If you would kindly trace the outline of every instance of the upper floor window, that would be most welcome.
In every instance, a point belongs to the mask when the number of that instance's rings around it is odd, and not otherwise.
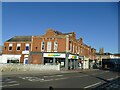
[[[73,51],[72,47],[72,43],[70,43],[70,51],[72,52]]]
[[[17,51],[21,50],[20,49],[21,44],[17,44]]]
[[[29,44],[26,44],[25,50],[28,51],[29,51]]]
[[[58,49],[58,42],[54,42],[54,51],[57,51]]]
[[[73,48],[73,54],[74,52],[74,44],[72,48]]]
[[[47,42],[47,51],[50,52],[51,50],[51,45],[52,47],[51,42]]]
[[[43,42],[41,42],[41,51],[44,51],[45,47],[45,43]]]
[[[76,48],[76,54],[78,50],[77,49],[77,45]]]
[[[14,44],[9,44],[9,51],[12,51],[12,45]]]
[[[80,51],[81,51],[82,54],[83,50],[82,47]]]

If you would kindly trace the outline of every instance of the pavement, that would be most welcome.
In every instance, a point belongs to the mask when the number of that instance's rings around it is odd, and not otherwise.
[[[6,76],[13,75],[11,76],[16,75],[20,75],[29,74],[27,75],[32,74],[37,74],[44,75],[49,74],[50,75],[55,74],[68,73],[82,72],[93,71],[98,70],[100,69],[79,69],[75,70],[64,70],[56,71],[58,70],[54,71],[12,71],[2,72],[2,76]]]

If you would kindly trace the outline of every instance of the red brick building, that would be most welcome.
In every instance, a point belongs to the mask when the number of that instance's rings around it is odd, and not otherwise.
[[[3,56],[2,62],[4,63],[15,62],[21,63],[40,64],[46,64],[50,63],[55,64],[59,62],[60,63],[62,67],[64,67],[69,68],[67,67],[77,68],[79,60],[80,62],[82,58],[83,59],[88,61],[89,60],[94,60],[96,56],[96,49],[92,48],[89,46],[83,43],[83,40],[81,36],[79,39],[76,39],[76,35],[75,32],[65,33],[64,33],[50,29],[48,29],[45,35],[35,36],[16,36],[8,40],[4,43]]]

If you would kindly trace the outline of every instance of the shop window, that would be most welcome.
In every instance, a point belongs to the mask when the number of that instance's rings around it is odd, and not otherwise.
[[[41,42],[41,51],[44,51],[45,46],[44,48],[45,44],[44,42]]]

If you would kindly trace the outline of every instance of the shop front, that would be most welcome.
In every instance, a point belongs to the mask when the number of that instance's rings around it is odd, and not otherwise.
[[[66,54],[62,53],[43,53],[44,63],[42,64],[49,65],[47,64],[54,65],[60,64],[61,67],[65,67],[65,62]]]
[[[78,67],[78,57],[80,56],[70,54],[68,58],[68,69],[77,69]]]
[[[21,55],[7,55],[3,54],[2,57],[2,63],[20,63],[20,59]]]

